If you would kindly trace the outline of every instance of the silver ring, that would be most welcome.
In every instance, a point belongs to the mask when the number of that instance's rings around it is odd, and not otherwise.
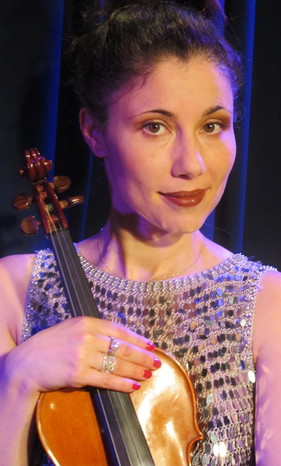
[[[116,360],[114,356],[106,353],[105,355],[104,353],[102,365],[100,371],[100,372],[105,373],[111,373],[114,371],[116,363]]]
[[[111,337],[110,340],[109,348],[108,350],[108,354],[113,356],[118,349],[120,345],[120,342],[116,339]]]

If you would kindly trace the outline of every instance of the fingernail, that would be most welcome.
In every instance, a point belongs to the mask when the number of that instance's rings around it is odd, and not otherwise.
[[[146,344],[146,349],[149,351],[154,351],[155,347],[155,345],[153,343],[149,342]]]
[[[132,389],[135,390],[136,390],[140,389],[141,385],[142,384],[137,383],[133,383],[132,385]]]
[[[156,368],[160,368],[162,363],[161,362],[158,358],[155,358],[153,364],[154,367]]]
[[[148,370],[144,370],[143,377],[145,377],[147,379],[151,378],[152,374],[152,372]]]

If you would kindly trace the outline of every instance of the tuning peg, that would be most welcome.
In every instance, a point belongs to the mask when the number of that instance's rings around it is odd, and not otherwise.
[[[27,196],[23,194],[24,195],[19,195],[13,198],[12,200],[12,204],[15,209],[20,210],[25,210],[29,209],[32,203],[33,198],[31,196]]]
[[[71,181],[69,177],[67,176],[55,176],[53,180],[53,184],[57,192],[60,193],[65,191],[70,188],[71,184]]]
[[[70,208],[74,207],[75,206],[83,203],[84,201],[84,197],[82,196],[72,196],[74,197],[70,197],[64,200],[60,201],[60,204],[63,209]]]
[[[33,235],[37,233],[39,228],[41,225],[40,221],[36,220],[37,219],[33,216],[29,216],[29,217],[24,218],[21,223],[20,226],[21,231],[26,235]]]

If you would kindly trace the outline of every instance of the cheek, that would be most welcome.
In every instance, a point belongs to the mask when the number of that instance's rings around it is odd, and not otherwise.
[[[133,144],[132,141],[123,138],[123,140],[118,142],[113,145],[110,145],[105,160],[105,167],[109,179],[113,184],[117,183],[121,187],[126,189],[126,184],[142,184],[153,176],[155,172],[155,157],[145,151],[143,147],[141,149],[139,144]]]
[[[229,175],[235,162],[236,146],[235,141],[224,146],[223,150],[217,152],[214,156],[213,163],[209,165],[210,173],[212,178],[215,185],[219,191],[218,194],[221,194],[221,191],[223,191],[227,182]]]
[[[143,176],[144,172],[143,165],[134,154],[134,151],[121,151],[115,148],[114,153],[112,151],[105,160],[105,167],[109,183],[110,184],[112,197],[120,200],[125,197],[128,201],[128,197],[131,197],[133,192],[135,197],[138,192],[142,190],[144,182]]]

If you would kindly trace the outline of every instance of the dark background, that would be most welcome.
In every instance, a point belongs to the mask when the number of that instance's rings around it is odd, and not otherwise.
[[[1,194],[0,207],[0,256],[17,253],[31,252],[47,244],[43,232],[34,237],[24,237],[19,231],[19,220],[32,212],[17,212],[11,206],[11,197],[29,190],[27,182],[18,175],[18,169],[22,168],[24,161],[24,149],[37,146],[45,157],[53,160],[55,174],[68,174],[72,179],[72,187],[69,194],[84,194],[87,202],[68,213],[73,239],[77,241],[97,231],[106,215],[106,207],[101,192],[101,187],[96,175],[98,168],[81,139],[77,124],[77,107],[70,89],[65,84],[67,72],[61,61],[61,54],[64,47],[64,38],[68,38],[79,29],[79,13],[81,1],[76,0],[2,0],[0,6],[0,158],[1,162],[0,179]],[[281,150],[280,85],[281,58],[280,41],[281,20],[277,10],[279,2],[269,1],[225,0],[224,6],[245,64],[245,84],[242,100],[244,116],[237,129],[238,152],[236,164],[223,199],[215,214],[208,220],[207,233],[218,242],[235,252],[241,252],[281,269],[281,213],[279,205],[281,196],[280,167]]]

